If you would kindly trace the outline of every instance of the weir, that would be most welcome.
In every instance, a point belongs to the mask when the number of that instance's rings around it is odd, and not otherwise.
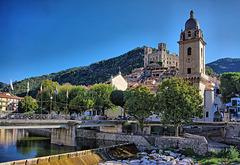
[[[70,165],[88,165],[95,164],[101,162],[107,161],[108,160],[112,160],[129,157],[138,152],[138,151],[135,144],[133,143],[126,143],[124,144],[116,145],[108,147],[94,149],[75,152],[63,154],[37,158],[8,162],[4,163],[4,165],[33,165],[37,164],[46,165],[53,165],[51,164],[57,165],[61,165],[65,164]]]

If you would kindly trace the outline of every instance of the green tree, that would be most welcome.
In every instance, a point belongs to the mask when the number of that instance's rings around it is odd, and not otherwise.
[[[230,102],[232,97],[233,97],[237,94],[240,95],[240,73],[230,72],[229,73],[225,73],[221,75],[220,79],[221,83],[220,86],[221,96],[222,94],[221,101],[224,103],[228,103]]]
[[[112,91],[110,95],[110,99],[113,104],[117,106],[123,107],[125,103],[124,96],[124,94],[125,92],[121,90],[116,90]]]
[[[94,99],[94,104],[95,108],[100,109],[98,110],[102,109],[102,114],[103,112],[103,115],[105,110],[110,108],[114,108],[114,104],[110,101],[110,95],[111,93],[114,89],[112,85],[105,84],[99,83],[101,84],[96,84],[88,90],[89,95],[93,95],[92,96]]]
[[[38,109],[38,105],[36,101],[35,102],[31,96],[25,96],[23,100],[18,103],[18,112],[22,113],[31,112],[29,113],[34,113],[34,111]]]
[[[81,113],[87,110],[88,110],[92,109],[90,108],[93,107],[94,103],[94,100],[91,98],[89,98],[84,95],[78,95],[80,96],[76,96],[73,100],[70,101],[70,106],[73,111],[79,113],[79,112]]]
[[[211,67],[207,66],[205,68],[205,73],[210,76],[217,76],[217,72],[216,74]]]
[[[94,104],[94,100],[93,96],[91,96],[89,92],[87,92],[85,88],[81,86],[75,86],[71,88],[69,94],[69,103],[70,111],[75,112],[83,112],[89,109],[91,109],[91,106],[92,108]]]
[[[145,118],[149,117],[152,113],[155,100],[155,96],[153,95],[148,87],[145,87],[141,85],[133,89],[127,91],[126,94],[125,98],[126,102],[124,106],[126,113],[127,113],[137,119],[139,123],[140,128],[143,130],[143,123]]]
[[[156,97],[156,101],[155,114],[159,115],[161,119],[161,123],[162,122],[166,124],[174,124],[175,128],[176,136],[178,136],[178,127],[184,125],[186,125],[193,120],[194,117],[202,117],[204,110],[202,103],[203,101],[202,97],[200,95],[199,90],[197,87],[189,85],[188,81],[184,81],[183,79],[179,78],[174,78],[172,79],[166,79],[161,83],[158,86],[157,94]]]
[[[39,90],[41,85],[42,84],[42,93],[38,92],[37,96],[37,100],[40,108],[43,108],[42,111],[44,108],[45,112],[45,113],[49,111],[50,111],[51,99],[52,96],[54,103],[56,98],[55,94],[56,95],[55,91],[56,87],[56,85],[58,90],[60,86],[59,86],[58,82],[55,82],[51,80],[43,80],[39,85],[39,89],[38,87]]]
[[[54,96],[56,97],[56,102],[52,103],[54,104],[54,111],[57,113],[62,112],[67,113],[67,109],[68,107],[69,101],[66,94],[68,89],[69,92],[71,87],[64,86],[60,86],[59,89],[58,95]]]

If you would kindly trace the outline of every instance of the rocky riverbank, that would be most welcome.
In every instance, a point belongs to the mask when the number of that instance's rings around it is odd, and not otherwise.
[[[147,165],[145,164],[154,165],[174,165],[178,164],[182,165],[186,165],[199,164],[196,162],[194,162],[194,159],[186,156],[179,153],[175,153],[170,151],[166,151],[160,150],[158,151],[154,150],[149,154],[146,152],[141,152],[137,153],[135,157],[122,160],[115,160],[98,163],[98,165]]]

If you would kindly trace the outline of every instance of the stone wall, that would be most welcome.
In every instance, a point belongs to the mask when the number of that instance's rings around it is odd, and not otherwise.
[[[240,143],[240,124],[236,123],[228,123],[226,129],[225,127],[225,132],[224,141],[228,144],[239,145]]]
[[[76,137],[81,137],[89,139],[96,139],[96,135],[97,131],[95,130],[91,130],[81,129],[77,129],[76,133]]]
[[[111,133],[99,132],[95,132],[95,134],[93,130],[88,130],[78,129],[76,134],[78,138],[79,137],[88,138],[93,138],[93,134],[96,139],[109,140],[118,141],[129,142],[133,142],[137,145],[138,149],[154,149],[159,148],[159,149],[171,147],[179,148],[180,150],[186,148],[191,148],[195,151],[194,152],[200,155],[205,155],[208,150],[208,143],[205,137],[194,135],[189,134],[185,134],[185,137],[177,137],[157,136],[147,136],[135,135],[119,134]]]
[[[225,138],[231,138],[240,137],[240,124],[236,123],[228,123],[226,128],[225,131],[226,131],[225,134]]]

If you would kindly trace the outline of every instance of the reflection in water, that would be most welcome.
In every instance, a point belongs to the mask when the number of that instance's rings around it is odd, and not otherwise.
[[[76,138],[77,145],[76,147],[60,146],[53,144],[51,144],[51,140],[50,138],[42,137],[35,135],[24,130],[20,130],[15,129],[11,130],[7,130],[1,129],[0,132],[0,163],[5,162],[30,158],[39,157],[58,154],[84,150],[89,149],[102,147],[109,146],[117,144],[120,144],[120,142],[108,141],[89,139],[80,138]]]

